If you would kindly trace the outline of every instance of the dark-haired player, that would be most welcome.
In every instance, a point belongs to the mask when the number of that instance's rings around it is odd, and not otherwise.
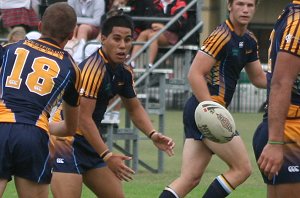
[[[80,197],[82,186],[82,182],[90,189],[94,192],[97,197],[114,198],[121,198],[125,197],[123,191],[121,181],[123,180],[128,181],[132,179],[133,170],[125,165],[124,160],[129,160],[130,157],[115,154],[109,151],[107,146],[102,139],[98,128],[109,103],[114,96],[119,95],[133,122],[141,131],[151,139],[156,147],[164,151],[169,155],[173,155],[173,151],[174,143],[172,139],[161,134],[155,130],[147,114],[137,98],[134,88],[133,77],[130,66],[125,65],[124,62],[132,46],[133,26],[131,18],[126,15],[116,14],[118,15],[107,18],[102,27],[101,42],[103,46],[85,60],[79,65],[82,70],[82,80],[83,80],[79,122],[79,130],[76,131],[76,135],[68,139],[54,138],[54,165],[52,182],[51,183],[52,191],[55,197],[71,198]]]
[[[300,31],[299,27],[300,23],[300,1],[291,1],[286,7],[275,24],[270,37],[271,44],[269,50],[269,62],[270,76],[268,86],[268,103],[262,123],[258,126],[253,139],[253,146],[259,167],[262,173],[264,181],[267,185],[267,198],[277,198],[281,197],[290,198],[299,197],[300,189],[300,143],[300,80],[300,53],[299,49]]]

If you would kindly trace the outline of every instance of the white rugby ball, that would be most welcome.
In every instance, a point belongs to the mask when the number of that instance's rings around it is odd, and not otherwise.
[[[198,128],[201,132],[203,136],[214,142],[220,143],[224,143],[228,142],[235,136],[236,132],[236,128],[234,120],[232,116],[228,110],[224,107],[218,103],[211,101],[204,101],[200,103],[199,104],[195,111],[195,121]]]

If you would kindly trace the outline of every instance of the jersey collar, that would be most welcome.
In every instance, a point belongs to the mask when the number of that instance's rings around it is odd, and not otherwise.
[[[228,19],[225,21],[227,25],[230,29],[232,31],[234,31],[234,27],[230,20]]]

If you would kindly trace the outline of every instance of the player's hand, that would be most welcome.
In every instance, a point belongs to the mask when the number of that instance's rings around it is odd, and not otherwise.
[[[264,148],[258,160],[258,165],[260,169],[268,178],[270,180],[276,175],[277,175],[283,163],[283,146],[281,145],[275,145],[267,144]]]
[[[174,151],[173,150],[175,146],[175,142],[170,138],[160,133],[157,132],[153,134],[151,138],[156,147],[165,152],[169,155],[167,156],[172,156],[174,155]]]
[[[124,161],[127,160],[131,160],[132,158],[128,156],[116,154],[114,152],[113,154],[106,162],[107,165],[110,170],[122,181],[129,181],[133,179],[132,175],[136,173],[132,170],[132,169],[125,165]]]
[[[153,23],[152,22],[151,27],[153,31],[158,31],[164,27],[164,24],[160,23]]]

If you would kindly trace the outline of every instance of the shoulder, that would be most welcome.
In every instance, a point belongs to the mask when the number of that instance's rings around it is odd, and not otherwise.
[[[212,41],[227,42],[231,39],[232,35],[232,31],[230,29],[227,25],[223,23],[223,24],[220,25],[215,28],[211,33],[208,38],[209,39]]]
[[[257,38],[256,37],[253,32],[252,32],[248,30],[247,29],[246,35],[249,39],[256,43],[258,42]]]
[[[203,44],[201,48],[201,50],[208,54],[214,56],[212,57],[216,57],[219,52],[225,47],[227,43],[231,40],[232,36],[231,32],[232,32],[227,25],[223,23],[217,27],[215,29],[206,39]]]

